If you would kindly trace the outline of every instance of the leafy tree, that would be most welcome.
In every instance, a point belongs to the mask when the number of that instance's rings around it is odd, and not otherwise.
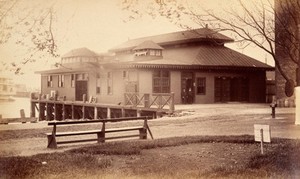
[[[29,62],[34,62],[38,59],[43,58],[45,54],[44,51],[52,57],[58,57],[55,35],[53,31],[53,25],[55,17],[54,9],[55,1],[51,0],[47,1],[19,0],[0,0],[0,48],[4,45],[10,41],[14,43],[20,47],[25,47],[26,51],[25,54],[20,63],[15,62],[8,59],[3,62],[2,60],[2,66],[6,68],[3,70],[10,70],[15,72],[15,74],[20,74],[23,65],[25,65]]]

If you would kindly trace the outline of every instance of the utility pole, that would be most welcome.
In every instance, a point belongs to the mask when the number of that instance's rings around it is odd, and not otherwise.
[[[298,39],[297,39],[298,41],[298,65],[296,69],[296,86],[298,86],[299,88],[300,84],[300,15],[298,15],[298,19],[299,17],[298,21],[299,21],[297,28],[298,36],[297,35]]]
[[[296,70],[296,79],[295,96],[295,106],[296,104],[295,111],[295,123],[296,125],[300,125],[300,23],[298,23],[297,28],[297,32],[298,48],[298,62]],[[300,15],[298,15],[298,21],[300,21]]]

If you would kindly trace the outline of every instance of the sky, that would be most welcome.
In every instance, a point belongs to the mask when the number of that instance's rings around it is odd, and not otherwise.
[[[66,0],[62,1],[48,0],[20,0],[20,4],[16,7],[15,12],[22,16],[22,10],[34,7],[33,16],[41,8],[45,8],[49,3],[54,2],[55,15],[55,19],[53,23],[53,32],[55,36],[58,47],[58,53],[62,55],[75,48],[86,47],[96,52],[105,52],[109,49],[122,43],[128,40],[140,37],[156,35],[184,30],[173,23],[162,17],[153,18],[145,15],[128,22],[128,14],[122,8],[122,2],[125,0]],[[54,59],[46,56],[34,63],[27,64],[23,67],[24,75],[12,76],[16,83],[25,83],[33,87],[40,87],[40,75],[34,74],[34,71],[44,70],[53,67],[54,62],[59,61],[60,58]],[[23,47],[15,44],[16,37],[12,33],[12,37],[7,43],[0,45],[0,61],[11,62],[20,60],[27,55],[24,51]],[[240,49],[236,43],[230,43],[228,47],[264,62],[268,61],[268,64],[273,65],[272,59],[263,51],[251,45],[245,49]],[[217,9],[221,7],[230,5],[234,7],[234,3],[228,3],[228,0],[203,0],[208,7],[213,9]],[[191,24],[195,29],[198,25]],[[153,2],[155,0],[144,0]],[[191,2],[200,2],[198,1],[188,1]],[[9,73],[3,71],[0,73]]]

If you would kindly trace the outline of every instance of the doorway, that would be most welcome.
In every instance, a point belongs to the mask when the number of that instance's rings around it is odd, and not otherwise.
[[[246,77],[216,77],[215,80],[215,102],[248,102],[249,100],[249,79]]]
[[[75,100],[78,101],[83,101],[83,94],[86,94],[87,96],[88,91],[87,87],[88,85],[88,81],[76,81],[75,88]]]
[[[181,77],[181,99],[183,104],[190,104],[194,103],[195,94],[194,79],[194,74],[191,72],[182,72]]]

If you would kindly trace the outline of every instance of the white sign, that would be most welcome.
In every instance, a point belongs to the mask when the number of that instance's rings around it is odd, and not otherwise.
[[[271,141],[271,135],[270,126],[268,125],[254,124],[254,131],[255,141],[260,142],[261,142],[261,137],[263,137],[263,142],[267,142],[270,143]]]

